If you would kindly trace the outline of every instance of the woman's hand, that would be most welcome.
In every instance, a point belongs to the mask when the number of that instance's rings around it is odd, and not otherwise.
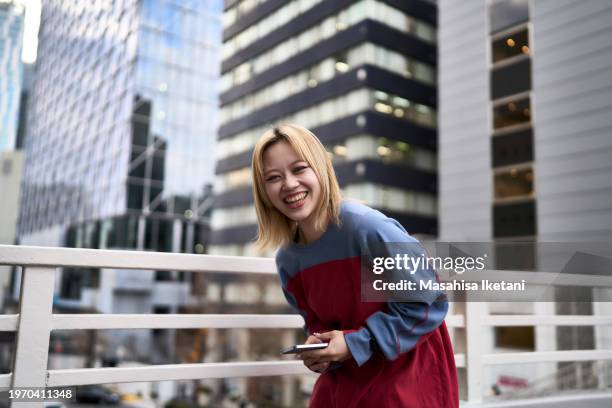
[[[309,365],[304,360],[304,364],[312,371],[319,373],[321,373],[328,369],[330,364],[329,362],[316,362]],[[319,334],[315,332],[315,335],[310,335],[304,344],[316,344],[324,342],[318,339],[319,338],[315,336]],[[308,352],[303,352],[298,354],[298,358],[303,359],[303,355]]]
[[[330,343],[325,349],[308,351],[304,351],[297,356],[302,359],[307,367],[313,371],[317,372],[321,372],[325,370],[329,367],[330,362],[339,362],[344,361],[352,357],[347,345],[342,331],[335,330],[330,332],[320,333],[315,333],[307,339],[306,344],[326,342]]]

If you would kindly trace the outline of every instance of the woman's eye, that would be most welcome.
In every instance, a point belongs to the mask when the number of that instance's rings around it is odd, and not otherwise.
[[[303,171],[308,167],[306,166],[299,166],[295,168],[294,167],[294,172],[297,173],[299,173]]]
[[[271,182],[275,181],[280,178],[279,177],[278,175],[272,175],[274,176],[270,176],[267,178],[266,179],[267,182]]]

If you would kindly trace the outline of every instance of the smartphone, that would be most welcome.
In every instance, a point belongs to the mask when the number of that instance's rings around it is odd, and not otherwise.
[[[316,350],[323,349],[327,347],[329,343],[314,343],[312,344],[300,344],[285,348],[281,350],[281,354],[295,354],[304,351]]]

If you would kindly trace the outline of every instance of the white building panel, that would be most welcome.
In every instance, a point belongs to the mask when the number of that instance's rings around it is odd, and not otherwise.
[[[543,1],[533,2],[533,79],[535,135],[535,177],[537,200],[538,236],[545,241],[576,239],[612,239],[612,176],[612,116],[612,44],[609,40],[612,30],[612,3],[606,0],[591,0],[585,8],[585,2],[576,0],[563,2]]]
[[[490,157],[489,75],[488,70],[487,12],[486,1],[459,2],[451,0],[439,1],[439,164],[439,225],[441,239],[464,240],[490,239],[492,232],[491,210],[492,184]]]

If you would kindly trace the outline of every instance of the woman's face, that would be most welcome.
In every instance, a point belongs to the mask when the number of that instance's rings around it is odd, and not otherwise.
[[[321,187],[315,173],[308,163],[300,159],[289,144],[283,140],[275,143],[266,149],[263,156],[265,192],[276,209],[292,220],[297,221],[300,225],[313,222],[313,216],[321,195]]]

